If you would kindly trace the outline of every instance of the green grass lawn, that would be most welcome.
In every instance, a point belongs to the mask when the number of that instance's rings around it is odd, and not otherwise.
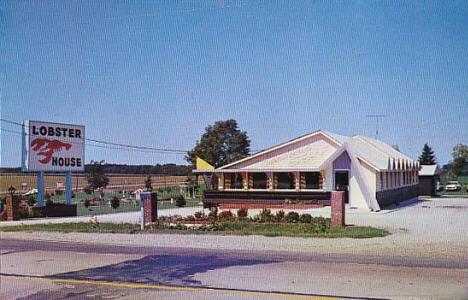
[[[389,234],[387,230],[370,227],[347,226],[342,228],[336,227],[329,228],[326,232],[316,232],[314,227],[309,224],[281,224],[273,223],[255,224],[244,222],[231,222],[223,230],[213,231],[208,231],[173,229],[168,229],[150,228],[144,232],[155,233],[199,234],[244,235],[259,235],[271,237],[284,236],[309,238],[313,237],[326,238],[340,238],[344,237],[351,238],[362,238],[383,237]],[[141,233],[139,224],[90,223],[75,223],[22,225],[16,226],[0,227],[0,231],[48,231],[71,232],[89,232],[112,233]]]

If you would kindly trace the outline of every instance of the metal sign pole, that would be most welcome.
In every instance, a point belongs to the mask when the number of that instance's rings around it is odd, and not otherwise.
[[[67,205],[71,205],[72,203],[72,175],[71,171],[68,171],[66,174],[66,203]]]
[[[44,172],[39,172],[38,175],[37,183],[38,187],[38,205],[39,207],[43,207],[44,205]]]

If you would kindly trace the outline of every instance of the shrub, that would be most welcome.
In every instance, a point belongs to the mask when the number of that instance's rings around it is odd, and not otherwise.
[[[198,211],[194,213],[195,218],[199,219],[203,217],[204,216],[204,212],[202,211]]]
[[[46,202],[46,206],[53,206],[54,204],[54,202],[50,199],[49,198]]]
[[[83,191],[87,194],[92,194],[92,191],[90,187],[88,186],[84,188]]]
[[[32,207],[37,201],[33,196],[29,196],[27,200],[27,204]]]
[[[188,215],[190,216],[187,216],[186,220],[190,222],[192,222],[196,221],[196,217],[192,215]]]
[[[177,196],[176,201],[176,206],[179,207],[184,207],[186,205],[186,201],[184,197],[182,195],[178,195],[180,196]]]
[[[19,205],[19,209],[18,210],[20,218],[28,218],[29,216],[29,206],[25,203],[21,202]]]
[[[285,212],[282,210],[280,210],[276,212],[276,220],[277,222],[281,222],[284,221],[285,216]]]
[[[76,194],[73,192],[72,191],[71,197],[74,198],[76,197]]]
[[[231,211],[229,209],[228,211],[224,211],[219,214],[219,220],[223,220],[233,217],[233,215]]]
[[[296,212],[292,211],[287,214],[285,218],[287,223],[297,223],[299,220],[299,214]]]
[[[212,209],[211,207],[210,213],[208,215],[209,219],[215,221],[218,219],[218,211],[217,207],[213,207]]]
[[[260,212],[259,217],[259,221],[262,222],[272,222],[274,220],[274,216],[272,214],[270,209],[264,209]]]
[[[299,221],[302,223],[311,223],[312,219],[312,216],[309,214],[302,214],[301,216],[300,214]]]
[[[44,197],[46,200],[50,200],[51,198],[51,193],[50,195],[47,191],[44,196]]]
[[[113,209],[117,209],[120,205],[120,199],[118,197],[114,196],[111,201],[111,206]]]
[[[239,218],[246,218],[248,215],[248,209],[244,207],[241,207],[237,212],[238,219]]]
[[[63,190],[59,189],[56,189],[55,192],[56,195],[62,195],[63,194]]]
[[[87,209],[89,207],[91,203],[89,202],[91,202],[90,199],[85,199],[84,204],[84,205]]]

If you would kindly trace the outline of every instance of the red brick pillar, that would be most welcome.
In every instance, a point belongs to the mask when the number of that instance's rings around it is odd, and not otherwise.
[[[6,202],[7,220],[9,221],[18,220],[20,219],[19,210],[19,198],[10,194],[6,194]]]
[[[151,193],[151,197],[149,199],[148,197],[144,199],[144,223],[146,224],[151,223],[157,221],[158,216],[157,211],[157,193]]]
[[[331,226],[334,227],[340,227],[345,226],[345,192],[341,191],[332,191],[331,194]]]

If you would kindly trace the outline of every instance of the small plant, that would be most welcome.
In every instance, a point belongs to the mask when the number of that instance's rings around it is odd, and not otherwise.
[[[195,218],[199,219],[203,217],[204,216],[204,212],[202,211],[198,211],[194,213]]]
[[[259,217],[259,221],[262,222],[271,222],[275,219],[274,218],[273,214],[272,214],[270,209],[264,209],[260,212]]]
[[[285,213],[284,210],[280,210],[276,212],[276,220],[277,222],[281,222],[283,221],[285,217]]]
[[[229,209],[228,211],[224,211],[219,214],[219,220],[223,220],[228,219],[233,217],[233,215],[231,211]]]
[[[212,207],[209,214],[208,215],[209,219],[213,221],[216,221],[218,218],[218,211],[217,207]]]
[[[299,214],[297,212],[291,211],[293,212],[289,212],[286,216],[285,219],[287,223],[297,223],[299,220]]]
[[[291,200],[288,198],[287,197],[284,201],[284,204],[291,204]]]
[[[47,191],[44,196],[45,199],[47,200],[51,200],[51,193],[50,195]]]
[[[76,197],[76,194],[73,192],[72,191],[71,197],[74,198]]]
[[[46,206],[52,206],[56,204],[50,199],[49,198],[46,202]]]
[[[244,207],[241,207],[237,212],[238,219],[239,218],[246,218],[248,215],[248,209]]]
[[[301,216],[300,214],[299,221],[302,223],[311,223],[312,219],[312,216],[309,214],[302,214]]]
[[[176,201],[176,206],[179,207],[184,207],[186,205],[186,201],[184,197],[182,195],[178,195],[180,196],[177,196]]]
[[[84,204],[85,207],[88,208],[89,208],[89,207],[91,203],[90,199],[85,199]]]
[[[25,203],[21,202],[19,205],[18,211],[20,218],[28,218],[29,216],[29,206]]]
[[[118,197],[114,196],[111,201],[111,206],[113,209],[117,209],[120,205],[120,199]]]

